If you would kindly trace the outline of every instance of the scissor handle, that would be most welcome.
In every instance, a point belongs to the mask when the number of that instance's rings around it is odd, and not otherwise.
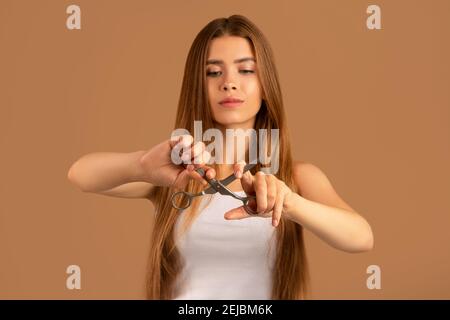
[[[171,198],[172,206],[177,209],[179,210],[183,210],[189,207],[191,203],[192,199],[193,196],[189,193],[184,191],[180,191],[172,194]],[[184,206],[183,203],[179,206],[177,204],[177,197],[178,199],[180,195],[183,195],[187,197],[186,203]]]
[[[250,200],[255,199],[256,201],[256,196],[250,195],[248,195],[240,200],[244,201],[243,202],[243,206],[246,212],[251,215],[258,215],[258,212],[255,210],[254,210],[248,205]]]

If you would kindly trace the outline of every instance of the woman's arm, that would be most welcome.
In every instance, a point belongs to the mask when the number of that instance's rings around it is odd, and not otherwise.
[[[85,155],[76,161],[71,167],[68,172],[68,179],[80,189],[85,192],[98,193],[112,196],[128,198],[150,198],[153,188],[152,184],[144,180],[144,171],[140,162],[141,157],[148,151],[135,151],[137,152],[125,153],[101,152],[92,153]]]
[[[373,236],[371,228],[367,221],[340,198],[339,196],[324,173],[314,165],[307,163],[298,162],[295,166],[294,171],[294,178],[300,190],[301,196],[293,191],[285,201],[283,212],[284,216],[293,221],[300,224],[318,236],[326,242],[335,248],[349,252],[359,252],[368,251],[373,248]]]

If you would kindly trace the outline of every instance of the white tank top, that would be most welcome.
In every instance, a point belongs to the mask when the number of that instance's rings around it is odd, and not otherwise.
[[[241,206],[242,202],[230,196],[225,196],[217,193],[211,196],[203,196],[199,208],[200,212],[189,229],[181,237],[177,237],[177,246],[184,261],[184,266],[177,283],[179,290],[175,300],[183,299],[187,300],[200,299],[220,300],[225,299],[271,299],[272,283],[272,270],[274,265],[276,250],[276,233],[271,218],[254,217],[238,220],[225,220],[224,215],[228,210]],[[180,231],[181,221],[185,214],[182,210],[175,226],[176,235]],[[238,195],[245,195],[244,191],[237,191]]]

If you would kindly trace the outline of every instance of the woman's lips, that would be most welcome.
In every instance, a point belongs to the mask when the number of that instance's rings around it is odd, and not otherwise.
[[[228,108],[232,108],[240,106],[243,102],[244,101],[227,101],[219,103],[221,106]]]

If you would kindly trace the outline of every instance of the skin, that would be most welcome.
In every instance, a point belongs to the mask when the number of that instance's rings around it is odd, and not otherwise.
[[[262,102],[262,89],[256,67],[255,56],[250,42],[246,39],[234,36],[223,36],[212,40],[209,48],[206,67],[208,96],[216,128],[222,131],[225,139],[225,129],[250,129],[254,127],[254,123]],[[187,152],[186,161],[191,156],[192,160],[196,160],[201,167],[210,160],[210,155],[204,151],[205,147],[204,143],[198,142]],[[220,178],[234,172],[238,178],[242,178],[242,170],[245,163],[235,158],[236,165],[219,164]],[[221,106],[219,102],[229,96],[235,97],[244,101],[240,107],[231,109]],[[201,181],[204,185],[208,183],[203,179],[192,169],[198,166],[189,165],[188,169],[192,178]],[[228,186],[233,191],[243,190],[238,180]],[[194,140],[191,136],[184,136],[180,141],[187,146]],[[214,169],[207,168],[207,178],[217,177]],[[223,154],[225,160],[226,152],[224,147]]]
[[[235,63],[235,60],[246,58],[255,59],[250,42],[246,39],[240,37],[230,36],[223,36],[212,40],[210,46],[207,61],[212,63],[207,63],[207,84],[209,101],[215,122],[217,128],[221,129],[230,128],[234,129],[238,128],[247,129],[253,128],[255,117],[260,108],[262,100],[262,90],[256,68],[256,62],[249,60]],[[240,107],[231,109],[222,106],[218,103],[229,95],[244,100],[244,102]]]
[[[281,217],[299,224],[319,237],[334,248],[349,252],[359,252],[371,250],[373,246],[373,234],[367,221],[340,197],[323,171],[313,164],[299,161],[294,162],[294,181],[301,194],[293,191],[282,181],[272,175],[259,172],[253,175],[249,172],[242,174],[243,163],[236,159],[233,165],[219,165],[219,173],[206,165],[211,156],[205,149],[204,143],[200,142],[193,144],[193,136],[182,136],[175,140],[167,140],[147,150],[142,150],[130,153],[97,152],[83,156],[72,165],[68,172],[68,179],[83,191],[125,198],[145,198],[154,203],[153,192],[155,186],[171,186],[183,188],[191,178],[207,185],[207,181],[193,170],[198,166],[204,167],[208,178],[222,178],[232,173],[238,178],[228,186],[233,191],[243,190],[248,194],[256,194],[258,215],[248,215],[243,207],[236,208],[225,213],[224,219],[270,218],[274,227],[278,226]],[[219,72],[207,77],[208,95],[216,127],[223,131],[228,128],[253,128],[255,117],[260,107],[263,95],[258,74],[245,72],[242,70],[255,70],[255,63],[250,61],[234,63],[237,58],[254,57],[251,45],[245,38],[225,36],[211,40],[207,59],[220,60],[224,63],[208,65],[208,72]],[[186,168],[172,164],[170,156],[171,150],[179,144],[186,147],[185,159],[195,161]],[[244,100],[243,105],[235,109],[226,109],[217,103],[230,93]]]
[[[302,195],[292,191],[285,183],[273,175],[264,173],[260,171],[253,175],[248,171],[242,176],[242,169],[245,163],[238,163],[232,166],[221,165],[221,172],[233,172],[239,179],[234,181],[248,194],[257,194],[256,204],[259,215],[250,215],[241,207],[226,212],[224,216],[227,220],[254,218],[271,218],[273,227],[278,226],[281,216],[300,224],[314,233],[330,245],[338,249],[349,252],[361,252],[371,250],[373,246],[373,236],[371,228],[367,221],[344,201],[337,193],[326,175],[315,165],[297,160],[294,165],[294,179]],[[262,97],[262,91],[256,68],[256,62],[250,61],[235,63],[235,60],[246,57],[254,58],[251,44],[244,38],[232,36],[225,36],[211,40],[208,60],[221,60],[220,64],[207,64],[207,83],[209,100],[216,126],[223,131],[228,128],[235,129],[240,128],[244,129],[253,128],[255,117],[261,105]],[[215,170],[204,165],[211,156],[204,150],[204,144],[199,142],[192,149],[191,158],[201,162],[197,165],[188,165],[187,169],[192,178],[202,181],[206,186],[206,181],[194,171],[196,166],[202,166],[207,169],[206,174],[209,179],[217,176]],[[243,99],[244,103],[239,108],[231,109],[224,108],[217,102],[230,95]],[[230,189],[235,190],[241,189],[237,184],[230,185]],[[244,71],[253,69],[253,73]],[[187,141],[191,141],[189,137],[184,137]]]

